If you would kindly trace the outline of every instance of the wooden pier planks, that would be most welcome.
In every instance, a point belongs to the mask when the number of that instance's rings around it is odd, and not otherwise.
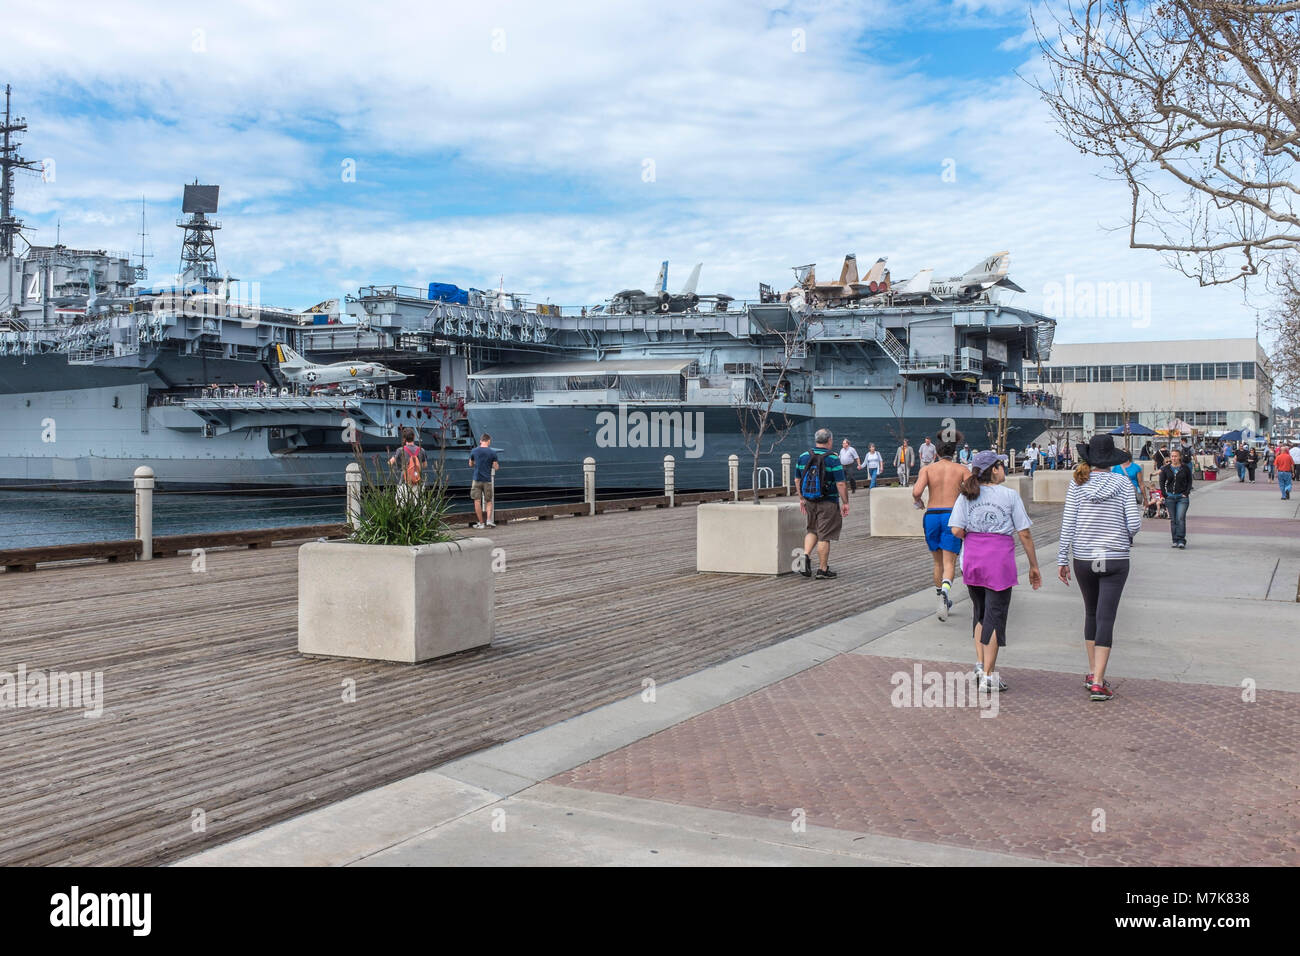
[[[641,691],[642,678],[664,682],[918,590],[930,582],[930,559],[921,539],[873,540],[866,536],[866,496],[858,495],[842,541],[831,550],[837,581],[695,574],[695,509],[650,510],[502,526],[489,534],[505,551],[507,570],[497,579],[497,636],[493,647],[418,666],[300,658],[296,652],[296,548],[207,553],[205,572],[194,572],[187,556],[121,564],[54,568],[0,579],[0,669],[103,670],[105,714],[88,720],[77,710],[0,709],[0,864],[154,864],[168,861]],[[1033,510],[1040,551],[1058,533],[1059,509],[1040,506]],[[204,833],[190,829],[195,809],[207,815]],[[355,680],[356,702],[343,702],[344,680]]]

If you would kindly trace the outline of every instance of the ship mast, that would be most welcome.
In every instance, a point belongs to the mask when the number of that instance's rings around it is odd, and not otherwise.
[[[12,116],[10,107],[11,87],[5,84],[5,107],[3,121],[0,125],[0,258],[13,255],[14,237],[21,235],[23,223],[12,216],[12,208],[14,185],[13,170],[20,169],[36,170],[42,166],[41,162],[25,160],[18,153],[18,143],[14,135],[28,130],[25,118]]]

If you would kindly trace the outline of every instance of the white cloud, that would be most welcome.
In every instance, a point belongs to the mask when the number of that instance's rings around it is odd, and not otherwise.
[[[887,254],[896,279],[933,265],[940,275],[957,274],[990,252],[1011,249],[1013,276],[1038,306],[1044,286],[1065,277],[1151,281],[1153,317],[1147,329],[1100,321],[1063,321],[1058,340],[1241,334],[1252,320],[1232,290],[1203,291],[1104,228],[1123,224],[1126,196],[1057,136],[1037,95],[1018,78],[940,80],[914,68],[884,67],[858,44],[917,17],[970,24],[1024,7],[1009,1],[904,8],[881,1],[763,7],[743,0],[448,5],[248,2],[198,13],[164,3],[137,4],[129,20],[102,4],[74,3],[64,16],[11,19],[5,69],[32,124],[28,154],[56,156],[59,178],[49,187],[23,180],[18,204],[43,241],[61,216],[66,240],[82,245],[130,246],[138,229],[138,196],[148,194],[159,267],[171,267],[180,235],[171,224],[183,180],[221,182],[225,228],[217,240],[222,266],[301,305],[336,294],[341,284],[448,281],[506,286],[564,303],[596,301],[619,288],[649,284],[660,259],[671,258],[674,283],[704,259],[702,288],[752,298],[759,280],[787,285],[790,265],[816,260],[831,273],[849,250],[865,265]],[[446,158],[525,184],[563,180],[585,198],[542,197],[541,212],[516,212],[509,196],[471,216],[411,208],[387,185],[428,167],[432,197]],[[344,157],[356,158],[360,175],[343,198],[331,190]],[[957,182],[940,180],[945,158],[956,161]],[[795,29],[806,31],[806,53],[791,48]],[[642,182],[643,160],[655,161],[655,182]]]

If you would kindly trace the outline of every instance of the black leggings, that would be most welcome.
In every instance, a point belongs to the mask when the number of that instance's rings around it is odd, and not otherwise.
[[[980,640],[982,644],[989,645],[992,635],[996,633],[998,647],[1006,646],[1006,623],[1013,588],[998,591],[979,586],[967,585],[973,607],[973,617],[972,634],[976,625],[982,625]]]
[[[1094,641],[1097,647],[1111,647],[1114,626],[1119,604],[1129,571],[1130,563],[1127,559],[1098,561],[1105,570],[1093,570],[1093,562],[1075,558],[1074,570],[1085,605],[1085,620],[1084,631],[1085,641]]]

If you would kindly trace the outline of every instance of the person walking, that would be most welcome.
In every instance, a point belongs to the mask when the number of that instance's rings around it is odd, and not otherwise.
[[[963,542],[962,572],[973,606],[973,635],[977,659],[976,676],[986,691],[1006,692],[1009,688],[996,669],[999,648],[1006,645],[1008,615],[1013,587],[1019,583],[1014,541],[1019,538],[1029,560],[1030,585],[1035,591],[1041,587],[1042,578],[1030,529],[1032,524],[1019,493],[1005,486],[1005,457],[991,451],[981,451],[974,456],[971,470],[964,480],[948,521],[952,534]]]
[[[1173,548],[1186,549],[1186,516],[1190,501],[1193,481],[1192,469],[1182,461],[1181,451],[1175,447],[1170,453],[1170,461],[1160,469],[1160,489],[1170,516],[1170,526]]]
[[[952,534],[948,521],[964,480],[969,476],[970,472],[966,467],[952,460],[957,447],[955,441],[945,441],[937,449],[938,458],[928,465],[922,465],[912,492],[915,508],[924,509],[923,526],[927,545],[933,560],[933,578],[938,604],[938,619],[945,622],[952,605],[951,590],[956,568],[956,561],[962,545],[961,540]],[[922,504],[921,497],[928,490],[928,504]]]
[[[838,540],[842,527],[842,520],[850,513],[844,471],[840,458],[832,450],[832,432],[822,427],[814,435],[816,446],[800,456],[796,465],[796,482],[800,490],[800,507],[806,518],[806,530],[801,572],[804,577],[813,577],[811,556],[815,548],[818,556],[818,568],[814,577],[819,580],[836,578],[837,574],[829,568],[830,542]]]
[[[1256,479],[1256,471],[1258,466],[1259,458],[1258,451],[1253,444],[1245,444],[1241,447],[1245,449],[1245,466],[1250,483],[1254,483]]]
[[[1106,678],[1119,602],[1130,570],[1130,552],[1134,537],[1141,530],[1141,516],[1127,476],[1109,470],[1124,461],[1127,455],[1115,447],[1111,435],[1100,435],[1078,446],[1079,460],[1067,488],[1058,556],[1058,578],[1068,586],[1071,574],[1071,559],[1084,603],[1084,640],[1089,670],[1085,680],[1091,700],[1106,701],[1114,697]]]
[[[839,455],[851,494],[856,492],[856,483],[855,472],[861,469],[861,460],[856,450],[851,444],[848,438],[844,438]]]
[[[909,446],[907,438],[903,438],[902,443],[896,451],[894,462],[899,478],[900,487],[905,487],[910,484],[911,469],[915,467],[916,459],[914,450]]]
[[[1057,466],[1057,446],[1054,440],[1049,443],[1046,453],[1046,466],[1047,470],[1055,470]]]
[[[479,529],[496,527],[493,517],[494,507],[494,476],[499,467],[498,455],[490,446],[490,435],[482,433],[479,446],[471,450],[469,457],[469,466],[473,469],[470,496],[473,502],[477,521],[472,527]]]
[[[390,467],[396,469],[399,475],[398,496],[398,504],[404,504],[422,490],[427,469],[427,455],[417,443],[414,428],[404,427],[401,431],[402,445],[388,461]]]
[[[874,443],[870,443],[869,447],[865,460],[865,465],[868,471],[869,483],[869,489],[875,488],[878,477],[883,470],[883,457],[877,449]]]
[[[1236,470],[1238,475],[1239,483],[1244,483],[1246,478],[1246,457],[1244,447],[1240,442],[1236,447],[1233,453]]]
[[[921,470],[936,460],[938,456],[937,449],[928,436],[925,436],[922,446],[918,450],[919,463]]]
[[[1145,489],[1141,481],[1142,467],[1132,461],[1131,453],[1121,450],[1122,461],[1111,468],[1112,473],[1121,474],[1131,482],[1135,492],[1135,499],[1141,508],[1145,510],[1147,503],[1147,497]]]
[[[1289,500],[1293,479],[1294,462],[1288,449],[1284,447],[1278,447],[1274,460],[1277,481],[1282,500]]]

